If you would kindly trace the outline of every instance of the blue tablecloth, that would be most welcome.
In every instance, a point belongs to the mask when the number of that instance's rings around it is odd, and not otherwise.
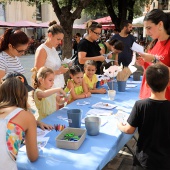
[[[20,151],[18,155],[17,160],[18,169],[21,170],[68,170],[99,170],[103,168],[111,159],[115,157],[121,148],[131,139],[132,135],[125,134],[118,130],[117,126],[117,122],[115,118],[114,119],[114,115],[117,111],[117,108],[125,109],[126,111],[130,113],[130,111],[133,106],[135,101],[138,100],[139,90],[139,83],[138,86],[134,88],[126,88],[126,92],[117,92],[114,101],[109,101],[107,94],[94,94],[89,98],[77,100],[81,103],[84,101],[90,102],[90,105],[80,106],[76,105],[77,101],[75,101],[66,107],[62,109],[57,111],[44,119],[43,122],[53,125],[56,124],[64,124],[68,127],[68,122],[59,118],[58,116],[67,117],[67,110],[75,108],[81,109],[83,113],[83,118],[89,109],[90,110],[92,105],[100,101],[114,104],[119,107],[113,109],[113,115],[109,116],[109,120],[107,124],[106,124],[100,128],[100,134],[97,136],[90,136],[86,135],[86,138],[78,150],[72,150],[60,149],[56,147],[56,143],[55,139],[60,132],[57,132],[54,130],[47,134],[47,137],[50,137],[49,142],[41,152],[40,150],[38,161],[31,163],[28,159],[26,153]],[[82,128],[85,128],[84,124],[82,124]]]

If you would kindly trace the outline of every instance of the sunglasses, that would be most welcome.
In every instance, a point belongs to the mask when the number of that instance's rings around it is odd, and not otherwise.
[[[28,49],[24,50],[19,50],[13,46],[12,47],[19,53],[23,53]]]

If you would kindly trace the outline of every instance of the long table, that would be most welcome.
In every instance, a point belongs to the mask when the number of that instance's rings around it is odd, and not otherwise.
[[[100,128],[100,134],[97,136],[92,136],[86,135],[86,137],[80,148],[78,150],[74,150],[60,149],[56,147],[56,143],[55,139],[60,132],[53,130],[46,135],[50,138],[48,142],[44,149],[40,151],[38,160],[33,163],[29,161],[25,152],[20,151],[18,155],[17,160],[18,169],[21,170],[68,170],[100,170],[112,159],[116,156],[119,151],[132,137],[132,135],[125,134],[118,130],[117,125],[117,121],[114,117],[114,115],[117,111],[118,108],[123,109],[130,113],[130,111],[134,104],[137,99],[138,101],[139,89],[139,83],[138,86],[134,88],[126,88],[126,92],[117,92],[114,101],[110,101],[107,94],[93,94],[90,98],[82,99],[78,100],[55,112],[49,116],[42,120],[44,122],[51,125],[58,124],[62,124],[68,126],[68,122],[60,117],[67,118],[67,109],[81,109],[83,113],[84,118],[88,110],[90,110],[92,105],[100,101],[109,103],[117,105],[118,107],[113,109],[113,115],[109,116],[108,121],[105,125]],[[81,102],[86,101],[90,102],[90,105],[78,106],[77,102],[83,103]],[[82,124],[81,128],[85,128],[85,124]]]

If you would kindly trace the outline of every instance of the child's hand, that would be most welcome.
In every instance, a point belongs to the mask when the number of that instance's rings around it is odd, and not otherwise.
[[[106,89],[105,88],[101,88],[100,90],[99,88],[99,93],[104,94],[106,93]]]

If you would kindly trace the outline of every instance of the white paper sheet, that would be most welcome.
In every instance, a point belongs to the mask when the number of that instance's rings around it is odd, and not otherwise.
[[[142,82],[140,81],[128,81],[125,83],[130,84],[140,84]]]
[[[144,47],[140,45],[135,42],[134,42],[131,48],[133,51],[137,52],[144,53]]]
[[[126,88],[133,88],[138,86],[134,84],[126,84]]]
[[[101,109],[112,109],[116,107],[116,105],[108,103],[99,102],[97,103],[93,105],[92,104],[92,108]]]
[[[43,149],[46,145],[48,143],[49,137],[37,137],[37,143],[38,149],[39,151]],[[19,151],[26,152],[26,145],[23,145],[19,150]]]
[[[39,137],[43,137],[47,135],[50,131],[51,130],[43,130],[39,128],[37,128],[37,136]]]
[[[89,115],[102,116],[109,116],[113,114],[113,111],[111,110],[95,109],[91,109],[85,114]]]
[[[127,122],[127,120],[129,116],[129,114],[125,112],[119,110],[115,115],[115,117],[118,121],[123,123],[124,124],[128,123]]]

